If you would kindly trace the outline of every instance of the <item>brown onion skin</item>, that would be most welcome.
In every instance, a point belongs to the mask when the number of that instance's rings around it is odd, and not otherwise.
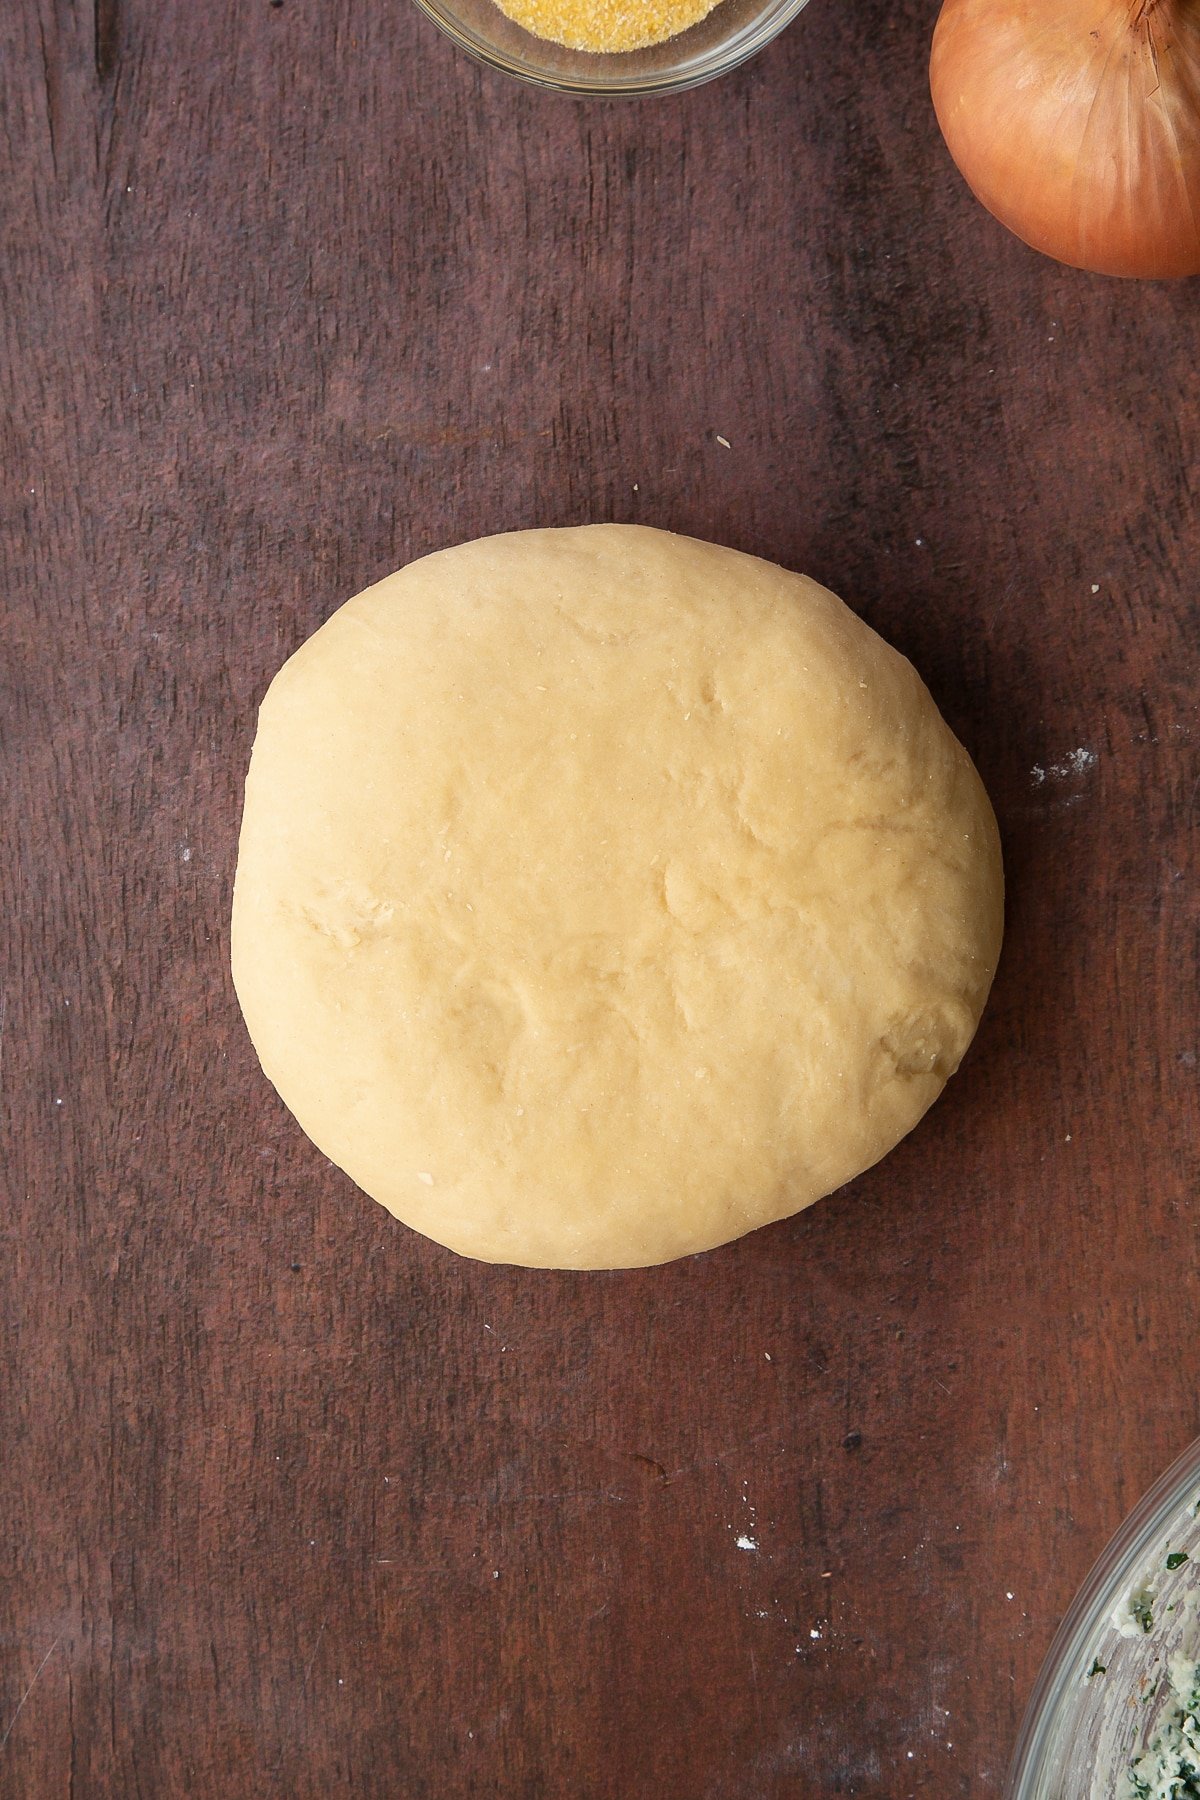
[[[1065,263],[1098,273],[1130,277],[1180,277],[1200,273],[1200,0],[962,0],[945,0],[933,39],[929,78],[937,117],[952,157],[979,201],[1027,244]]]

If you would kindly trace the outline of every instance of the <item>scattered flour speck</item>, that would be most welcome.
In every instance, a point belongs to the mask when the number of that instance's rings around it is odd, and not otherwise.
[[[1041,787],[1049,780],[1059,782],[1086,775],[1097,765],[1098,757],[1094,750],[1081,746],[1069,752],[1062,758],[1045,766],[1038,764],[1033,765],[1030,772],[1031,786]]]

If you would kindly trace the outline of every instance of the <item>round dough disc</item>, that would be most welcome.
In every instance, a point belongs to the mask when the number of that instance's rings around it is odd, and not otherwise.
[[[490,1261],[577,1268],[647,1265],[705,1249],[800,1210],[879,1159],[919,1120],[962,1058],[984,1006],[1002,939],[1002,875],[996,823],[979,777],[911,666],[822,586],[755,558],[656,530],[603,526],[506,534],[429,555],[349,601],[284,665],[265,696],[248,777],[233,908],[233,974],[247,1024],[265,1070],[314,1142],[398,1218],[458,1252]]]

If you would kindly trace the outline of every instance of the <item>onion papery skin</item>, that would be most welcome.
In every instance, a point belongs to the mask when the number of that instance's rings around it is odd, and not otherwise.
[[[1159,278],[1200,274],[1200,0],[945,0],[933,39],[930,76],[936,114],[954,162],[981,203],[1030,246],[1070,265],[1108,275]]]

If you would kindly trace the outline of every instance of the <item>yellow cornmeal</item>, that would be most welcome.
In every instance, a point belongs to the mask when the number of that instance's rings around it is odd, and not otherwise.
[[[664,42],[703,19],[719,0],[496,0],[502,11],[516,23],[537,37],[575,49],[600,53],[625,52]]]

